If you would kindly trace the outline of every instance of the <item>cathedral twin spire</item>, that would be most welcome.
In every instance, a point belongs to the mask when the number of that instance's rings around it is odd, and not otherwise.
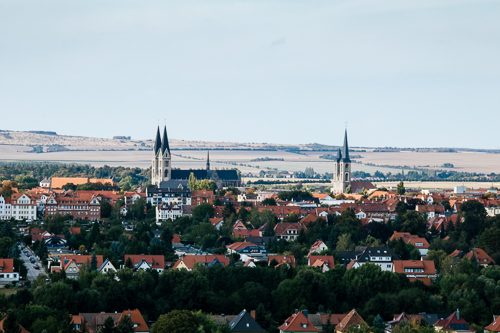
[[[161,139],[159,127],[158,127],[155,141],[154,146],[154,154],[156,157],[159,153],[161,157],[162,156],[164,155],[166,151],[170,154],[170,152],[167,133],[166,127],[165,125],[163,135],[163,139]]]

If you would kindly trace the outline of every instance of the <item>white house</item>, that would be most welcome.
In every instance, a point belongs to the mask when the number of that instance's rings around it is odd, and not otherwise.
[[[109,271],[113,271],[115,272],[117,271],[113,264],[108,260],[110,259],[106,259],[104,263],[98,269],[99,272],[106,273]]]
[[[183,212],[182,205],[176,204],[170,205],[166,202],[162,202],[159,206],[156,206],[156,222],[159,226],[163,221],[165,221],[168,219],[174,220],[179,217],[183,217]]]
[[[24,193],[14,193],[11,198],[12,212],[12,217],[17,220],[22,220],[24,219],[33,221],[37,219],[37,205],[35,201],[29,196]]]
[[[19,281],[19,273],[15,272],[14,271],[14,260],[12,259],[0,259],[0,284],[10,284],[8,283]]]
[[[50,188],[51,184],[51,180],[49,179],[45,179],[41,181],[39,185],[41,186],[39,187],[46,188]]]
[[[9,198],[4,198],[0,193],[0,220],[10,220],[12,216],[11,201]]]

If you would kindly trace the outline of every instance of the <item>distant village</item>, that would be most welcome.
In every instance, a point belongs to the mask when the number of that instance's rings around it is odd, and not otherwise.
[[[173,169],[166,126],[161,134],[158,127],[153,150],[150,185],[129,190],[75,190],[67,187],[95,184],[116,188],[116,180],[84,177],[52,177],[42,180],[38,187],[28,190],[12,188],[9,196],[0,195],[1,235],[17,241],[0,260],[0,285],[18,286],[67,279],[78,281],[90,271],[108,274],[118,281],[122,269],[137,273],[155,271],[157,277],[172,271],[195,272],[200,269],[239,267],[246,270],[265,268],[285,271],[307,267],[319,274],[334,274],[376,267],[378,274],[393,273],[403,277],[408,284],[428,294],[444,292],[443,274],[464,274],[460,269],[464,263],[473,263],[475,273],[491,280],[493,293],[497,293],[500,275],[496,263],[500,258],[497,231],[500,202],[496,188],[469,189],[461,185],[448,190],[423,190],[406,188],[402,181],[396,188],[378,188],[369,181],[353,179],[347,133],[342,146],[332,160],[332,178],[324,191],[309,191],[305,186],[295,189],[258,190],[242,183],[237,171],[211,169],[209,151],[204,168],[197,170]],[[418,313],[408,313],[402,309],[389,318],[353,309],[340,313],[317,309],[299,308],[268,325],[255,309],[239,309],[231,314],[210,314],[209,319],[218,325],[227,325],[230,332],[423,332],[425,328],[432,331],[475,332],[479,327],[486,332],[498,332],[500,308],[497,301],[489,323],[479,315],[470,316],[472,303],[463,301],[449,304],[461,304],[469,309],[454,309],[445,313],[429,313],[423,305]],[[114,328],[126,317],[132,321],[133,332],[150,332],[156,319],[139,308],[96,313],[88,312],[71,313],[70,319],[75,331],[83,332],[101,332],[109,317]],[[454,298],[471,299],[456,293],[440,302],[452,302]],[[96,252],[98,242],[109,244],[107,251]],[[23,272],[15,266],[23,262],[27,268]],[[0,331],[4,330],[8,315],[0,323]],[[152,222],[142,234],[147,217]],[[455,291],[468,288],[458,282]],[[146,248],[135,244],[145,239]],[[116,231],[117,237],[109,236]]]

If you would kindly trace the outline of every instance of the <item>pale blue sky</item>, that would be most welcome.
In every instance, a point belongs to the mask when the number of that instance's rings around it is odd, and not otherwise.
[[[134,138],[153,138],[158,120],[167,119],[169,137],[183,139],[253,142],[342,144],[344,121],[349,121],[350,144],[354,146],[447,147],[499,148],[500,115],[500,1],[417,0],[239,1],[138,1],[46,1],[0,0],[0,130],[52,130],[61,134],[106,137],[129,134]]]

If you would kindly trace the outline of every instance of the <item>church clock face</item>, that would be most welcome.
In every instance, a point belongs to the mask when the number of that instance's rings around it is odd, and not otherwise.
[[[345,165],[346,169],[350,166],[348,164]]]

